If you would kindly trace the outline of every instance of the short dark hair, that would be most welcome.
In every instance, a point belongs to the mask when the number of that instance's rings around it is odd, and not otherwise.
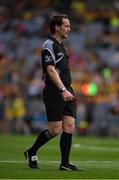
[[[58,14],[60,15],[55,15],[51,17],[49,26],[51,34],[55,33],[55,27],[56,25],[61,26],[63,24],[62,20],[63,18],[68,19],[68,16],[65,14]]]

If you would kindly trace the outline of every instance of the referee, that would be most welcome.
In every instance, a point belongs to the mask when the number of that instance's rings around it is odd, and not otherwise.
[[[74,131],[75,127],[76,109],[76,102],[73,90],[71,86],[71,78],[69,65],[68,60],[68,56],[64,47],[63,42],[64,38],[67,38],[70,32],[70,22],[67,15],[60,14],[62,15],[56,15],[52,17],[50,21],[50,26],[49,24],[51,34],[45,41],[43,46],[41,55],[43,72],[43,78],[45,85],[43,92],[43,97],[47,115],[48,123],[48,128],[39,134],[35,142],[32,147],[25,151],[24,154],[29,163],[29,168],[38,168],[37,158],[36,154],[39,148],[45,144],[51,139],[57,135],[62,132],[60,140],[61,159],[61,163],[59,169],[61,170],[74,171],[79,169],[74,165],[69,162],[69,158],[72,141],[72,135]]]

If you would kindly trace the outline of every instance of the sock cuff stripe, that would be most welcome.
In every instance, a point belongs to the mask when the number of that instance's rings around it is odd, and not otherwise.
[[[44,131],[45,134],[48,139],[51,139],[52,137],[49,132],[48,129]]]
[[[62,131],[62,135],[71,136],[73,135],[71,133],[63,132]]]

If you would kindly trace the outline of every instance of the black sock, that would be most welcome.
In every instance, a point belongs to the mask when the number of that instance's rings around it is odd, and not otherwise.
[[[61,138],[60,139],[60,143],[61,157],[61,164],[65,164],[69,163],[69,157],[72,141],[72,134],[66,133],[67,132],[62,132]]]
[[[48,130],[44,130],[44,131],[40,133],[42,134],[39,134],[35,142],[31,148],[30,147],[29,152],[33,155],[35,155],[39,148],[45,144],[51,139],[53,138],[50,134]]]

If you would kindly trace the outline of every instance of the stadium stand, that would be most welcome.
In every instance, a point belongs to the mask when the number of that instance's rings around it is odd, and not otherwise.
[[[92,3],[92,0],[79,1],[79,0],[62,1],[54,0],[35,0],[37,1],[27,0],[20,1],[10,0],[6,1],[2,0],[0,2],[0,133],[21,133],[26,134],[35,133],[47,125],[44,106],[42,102],[42,89],[44,85],[42,81],[42,77],[40,57],[41,47],[47,34],[49,33],[48,26],[48,21],[51,15],[58,12],[67,13],[71,19],[72,25],[72,31],[70,36],[65,43],[70,56],[70,63],[72,70],[73,84],[77,97],[78,102],[77,113],[77,128],[76,133],[80,135],[89,135],[91,134],[103,136],[112,136],[119,137],[119,113],[112,113],[112,106],[116,104],[115,102],[119,101],[119,35],[119,1],[97,1]]]

